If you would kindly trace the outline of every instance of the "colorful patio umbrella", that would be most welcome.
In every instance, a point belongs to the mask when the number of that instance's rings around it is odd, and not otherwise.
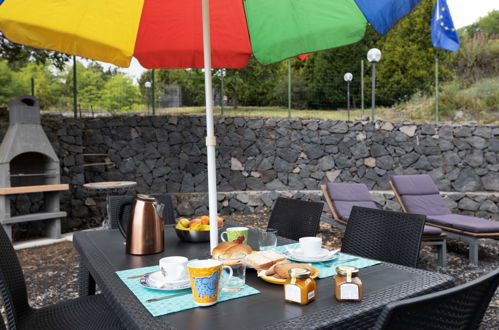
[[[215,143],[212,103],[211,68],[241,68],[247,65],[252,53],[260,63],[266,64],[303,54],[350,44],[363,38],[367,21],[380,33],[385,33],[401,18],[408,14],[420,0],[204,0],[42,0],[0,0],[0,30],[10,41],[39,48],[53,50],[127,67],[134,55],[145,68],[205,68],[205,76],[209,203],[211,226],[211,249],[218,243],[216,219],[217,213],[215,160]]]

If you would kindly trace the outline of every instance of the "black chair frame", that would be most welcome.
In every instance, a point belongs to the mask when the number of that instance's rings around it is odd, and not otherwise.
[[[322,213],[324,204],[320,202],[305,201],[281,197],[278,197],[274,205],[268,224],[268,228],[276,229],[279,236],[285,237],[290,239],[297,240],[301,237],[316,236],[320,228],[320,220]]]

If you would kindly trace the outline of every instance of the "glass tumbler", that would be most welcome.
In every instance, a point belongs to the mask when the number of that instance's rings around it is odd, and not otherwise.
[[[242,290],[245,284],[245,280],[246,266],[244,262],[243,262],[247,254],[242,252],[238,252],[236,253],[226,253],[219,256],[218,259],[225,266],[230,266],[233,272],[232,278],[226,284],[222,289],[222,291],[227,292],[236,292]]]
[[[276,229],[268,228],[267,231],[261,231],[260,230],[258,240],[259,238],[259,248],[260,250],[264,250],[275,249],[277,245],[277,231]]]

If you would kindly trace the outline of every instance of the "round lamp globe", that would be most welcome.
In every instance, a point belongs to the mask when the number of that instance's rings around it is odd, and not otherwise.
[[[369,50],[367,54],[367,58],[369,62],[379,62],[381,58],[381,52],[380,50],[376,48],[373,48]]]

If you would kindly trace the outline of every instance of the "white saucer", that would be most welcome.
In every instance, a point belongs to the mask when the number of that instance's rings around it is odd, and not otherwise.
[[[190,281],[188,277],[183,278],[179,280],[172,281],[168,281],[164,282],[163,276],[160,271],[158,271],[153,273],[144,275],[138,282],[144,287],[155,290],[168,291],[183,290],[191,287]]]
[[[331,251],[327,249],[322,248],[319,253],[315,256],[305,256],[303,252],[300,248],[294,249],[290,249],[288,248],[286,253],[289,259],[296,261],[305,262],[326,262],[335,259],[340,255],[335,251]]]

